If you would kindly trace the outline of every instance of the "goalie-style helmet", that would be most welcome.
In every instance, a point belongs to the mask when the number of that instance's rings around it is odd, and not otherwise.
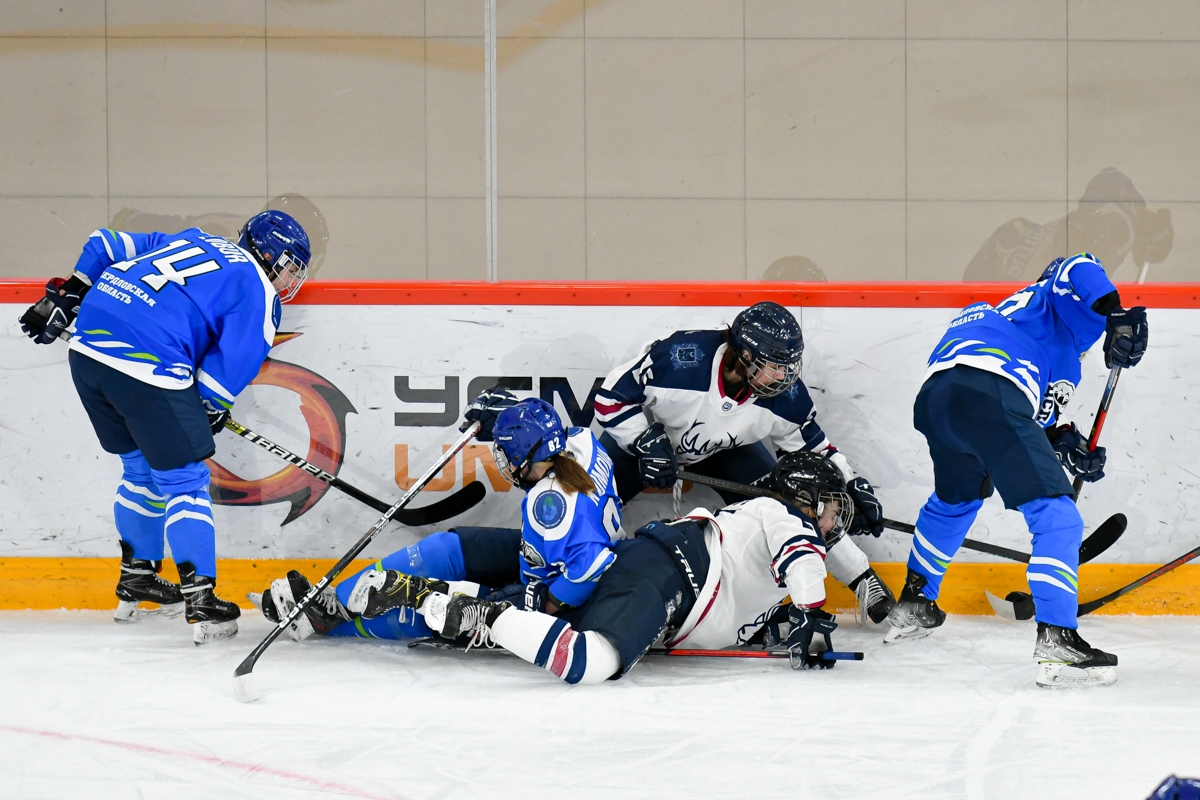
[[[309,238],[304,229],[292,216],[280,211],[268,210],[259,213],[249,219],[241,232],[239,246],[248,251],[264,271],[280,296],[281,302],[285,303],[293,299],[306,278],[311,255]]]
[[[566,432],[556,411],[549,403],[538,398],[527,398],[500,412],[493,428],[492,453],[501,473],[511,484],[527,489],[533,484],[523,479],[528,467],[537,462],[549,460],[552,456],[564,451],[566,446]]]
[[[827,504],[836,501],[838,505],[836,527],[847,529],[853,519],[854,511],[853,501],[846,491],[846,481],[839,467],[833,462],[818,453],[810,451],[799,451],[784,455],[772,470],[772,481],[775,491],[800,507],[811,509],[818,520],[823,515]]]
[[[738,314],[730,328],[731,345],[740,361],[748,368],[748,381],[755,395],[762,397],[773,397],[787,390],[799,377],[804,346],[801,328],[792,313],[779,304],[767,301],[756,304]]]

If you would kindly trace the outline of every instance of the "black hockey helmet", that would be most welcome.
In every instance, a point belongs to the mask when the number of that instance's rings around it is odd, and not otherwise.
[[[799,377],[804,346],[800,325],[790,311],[777,303],[766,301],[755,304],[739,313],[730,327],[730,340],[737,357],[748,369],[748,381],[755,395],[763,397],[776,396],[787,390]],[[769,378],[763,378],[764,372]]]
[[[799,451],[782,456],[772,471],[772,482],[774,490],[798,507],[811,509],[819,520],[829,502],[838,502],[836,526],[847,530],[854,516],[854,504],[846,490],[846,480],[840,468],[833,462],[819,453],[808,451]]]

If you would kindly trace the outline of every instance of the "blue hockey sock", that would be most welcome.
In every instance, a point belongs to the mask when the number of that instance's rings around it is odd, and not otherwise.
[[[926,577],[927,585],[921,592],[928,600],[936,600],[940,590],[940,583],[952,559],[961,545],[983,502],[979,500],[955,504],[943,502],[934,492],[919,513],[907,567]]]
[[[117,488],[114,506],[114,516],[117,530],[121,538],[132,546],[134,558],[156,561],[162,560],[164,556],[164,517],[165,499],[154,482],[149,465],[140,451],[136,450],[120,456],[124,466],[121,484]]]
[[[1068,496],[1040,498],[1024,504],[1019,507],[1032,534],[1032,554],[1027,571],[1027,578],[1035,603],[1037,621],[1072,629],[1077,628],[1078,596],[1078,554],[1083,532],[1083,522],[1076,506]]]
[[[390,639],[395,640],[404,639],[427,638],[434,635],[432,630],[425,622],[424,616],[409,609],[394,609],[378,617],[371,619],[357,617],[353,620],[341,623],[327,635],[348,637]]]
[[[175,563],[190,562],[195,567],[197,576],[216,578],[215,548],[215,527],[213,519],[211,499],[208,492],[209,470],[202,462],[194,462],[178,469],[152,472],[156,484],[166,497],[165,514],[165,532]]]

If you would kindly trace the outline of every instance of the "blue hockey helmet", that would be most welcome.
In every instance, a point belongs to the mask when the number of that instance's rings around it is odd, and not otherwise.
[[[310,240],[303,227],[291,215],[275,210],[265,210],[251,217],[241,231],[239,246],[248,251],[264,271],[280,296],[281,302],[285,303],[293,299],[306,278],[311,257]]]
[[[773,397],[787,390],[799,377],[804,346],[801,328],[792,313],[777,303],[765,301],[749,307],[738,314],[729,330],[731,346],[736,356],[748,369],[747,380],[756,396]]]
[[[549,460],[553,456],[564,451],[566,446],[566,432],[554,407],[540,398],[527,398],[500,412],[493,427],[492,452],[501,474],[512,484],[524,488],[530,485],[524,478],[529,466],[537,462]]]

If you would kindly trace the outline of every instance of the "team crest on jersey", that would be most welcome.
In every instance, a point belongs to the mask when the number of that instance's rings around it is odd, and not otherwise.
[[[540,494],[534,504],[533,515],[535,520],[545,528],[553,528],[560,524],[566,516],[567,504],[564,496],[556,490],[551,489]]]
[[[1036,420],[1040,424],[1045,424],[1063,413],[1071,398],[1075,387],[1072,383],[1066,380],[1060,380],[1049,384],[1042,401]]]
[[[732,410],[735,404],[732,400],[726,399],[722,404],[721,409],[725,412]]]
[[[546,567],[546,562],[536,548],[523,539],[521,540],[521,552],[524,559],[530,567],[540,569]]]
[[[694,368],[700,366],[705,354],[703,350],[697,345],[693,343],[684,343],[672,345],[670,356],[672,362],[675,367],[685,369]]]

